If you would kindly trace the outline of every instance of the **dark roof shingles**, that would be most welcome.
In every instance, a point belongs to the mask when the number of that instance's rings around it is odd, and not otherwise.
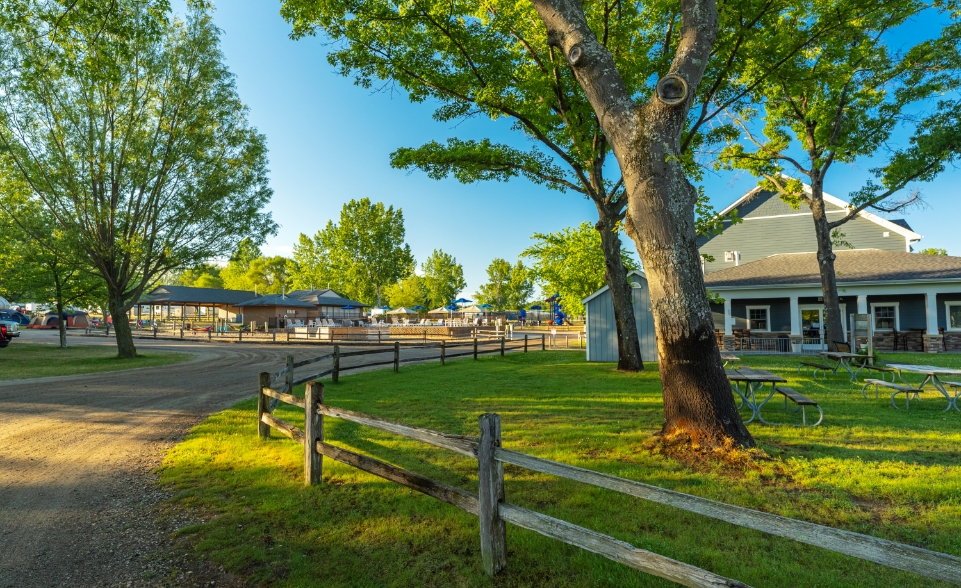
[[[141,296],[140,303],[145,304],[153,303],[206,304],[229,304],[233,305],[253,298],[257,295],[251,291],[230,290],[222,289],[164,285],[159,286],[149,293]]]
[[[961,257],[925,255],[905,252],[874,250],[855,250],[851,251],[836,251],[835,268],[839,285],[845,283],[897,280],[902,281],[945,280],[961,279]],[[760,260],[710,273],[705,276],[705,285],[709,288],[741,286],[763,286],[805,284],[820,284],[820,278],[816,253],[774,255]]]

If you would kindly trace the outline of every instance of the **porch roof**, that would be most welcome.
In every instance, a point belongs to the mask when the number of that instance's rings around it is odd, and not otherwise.
[[[928,255],[904,252],[868,249],[870,250],[836,250],[835,268],[839,284],[891,281],[907,282],[952,281],[961,280],[961,257]],[[816,252],[792,254],[779,254],[742,265],[728,268],[704,275],[705,286],[714,289],[725,287],[759,287],[793,285],[820,285],[820,276]]]
[[[255,292],[249,291],[165,285],[161,285],[141,297],[138,303],[144,305],[152,304],[157,305],[161,304],[186,305],[234,305],[255,298]]]

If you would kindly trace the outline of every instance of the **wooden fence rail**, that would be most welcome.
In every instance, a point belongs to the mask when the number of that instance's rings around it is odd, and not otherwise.
[[[270,374],[262,372],[258,408],[259,436],[268,438],[270,426],[303,445],[305,458],[305,485],[320,483],[323,455],[423,493],[480,517],[482,565],[488,574],[495,575],[506,566],[506,522],[598,554],[636,569],[691,587],[744,587],[743,583],[633,546],[627,543],[580,526],[505,502],[503,464],[509,464],[615,491],[851,556],[961,586],[961,558],[909,545],[739,507],[501,448],[500,417],[494,413],[479,416],[480,437],[473,437],[443,433],[323,404],[323,384],[309,382],[305,400],[272,390],[262,384],[269,381]],[[325,442],[323,430],[323,417],[338,418],[452,451],[478,461],[478,494],[472,493]],[[267,410],[267,396],[305,409],[306,432],[274,417]]]

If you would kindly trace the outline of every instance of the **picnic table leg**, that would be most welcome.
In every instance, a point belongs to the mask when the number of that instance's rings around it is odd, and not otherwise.
[[[943,411],[947,412],[953,409],[961,411],[961,409],[958,409],[956,403],[956,398],[951,396],[935,373],[935,375],[929,376],[933,385],[934,385],[936,389],[944,395],[948,402],[948,407]]]
[[[848,359],[842,357],[839,361],[839,366],[836,367],[835,372],[836,374],[837,367],[842,367],[850,374],[851,378],[851,382],[857,382],[854,371],[852,370]]]
[[[771,391],[760,403],[756,405],[756,416],[759,421],[765,424],[770,425],[775,424],[765,421],[761,415],[761,410],[766,403],[775,395],[776,391],[776,386],[774,382],[770,382]],[[759,388],[763,387],[764,383],[759,383]]]

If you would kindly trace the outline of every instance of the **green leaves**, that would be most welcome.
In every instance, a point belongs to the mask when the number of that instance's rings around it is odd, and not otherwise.
[[[421,267],[423,272],[422,280],[426,303],[419,303],[431,309],[445,305],[453,301],[459,292],[465,288],[467,284],[464,278],[462,266],[457,262],[455,258],[439,249],[435,249]],[[396,307],[397,303],[391,302]]]
[[[298,244],[294,246],[295,273],[293,281],[299,288],[309,287],[308,280],[315,287],[325,287],[328,280],[332,288],[358,301],[381,305],[385,288],[412,274],[415,264],[409,245],[404,242],[405,232],[402,210],[364,199],[352,200],[343,206],[338,224],[331,222],[312,238],[302,235]]]
[[[231,74],[224,65],[216,27],[199,3],[185,21],[173,20],[166,0],[79,1],[66,3],[37,0],[6,0],[0,21],[0,145],[14,160],[16,172],[30,185],[32,196],[55,220],[57,226],[81,245],[88,264],[103,277],[120,307],[129,308],[147,287],[169,271],[228,254],[247,236],[257,243],[277,229],[269,214],[260,211],[270,199],[265,139],[248,122]]]
[[[536,184],[547,184],[549,188],[564,191],[569,188],[579,192],[585,192],[582,188],[573,183],[553,160],[537,150],[522,152],[505,145],[492,144],[488,139],[463,141],[451,137],[445,146],[433,141],[418,148],[401,148],[391,154],[391,166],[400,169],[420,169],[433,179],[439,180],[452,175],[462,183],[493,180],[502,181],[521,175]]]
[[[600,288],[605,284],[605,262],[600,233],[589,222],[583,222],[579,226],[548,234],[535,233],[532,238],[536,240],[535,244],[521,254],[533,260],[532,268],[543,292],[547,294],[559,293],[564,299],[564,308],[571,314],[584,314],[582,300]],[[623,247],[620,253],[621,261],[628,272],[639,266]]]
[[[495,258],[487,268],[488,282],[482,285],[475,295],[477,304],[491,304],[495,310],[515,310],[526,307],[533,293],[534,285],[534,273],[519,260],[513,266],[507,261],[501,258]]]

